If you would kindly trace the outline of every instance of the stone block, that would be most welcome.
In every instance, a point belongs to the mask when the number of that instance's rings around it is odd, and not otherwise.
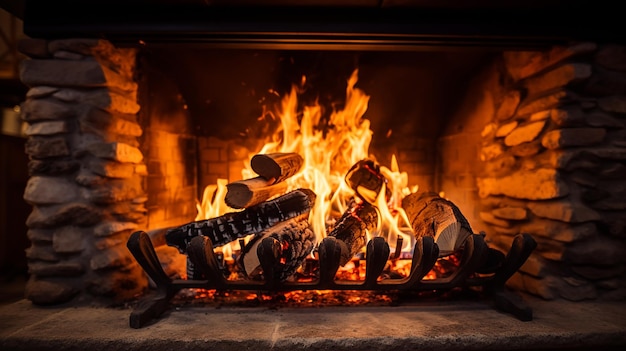
[[[53,60],[32,59],[23,61],[20,63],[20,75],[22,82],[28,86],[35,86],[40,85],[66,87],[106,87],[118,89],[122,91],[137,91],[137,84],[131,80],[121,76],[116,72],[94,60],[77,61]]]
[[[530,142],[536,139],[543,130],[546,124],[546,121],[539,121],[522,125],[513,130],[508,134],[504,140],[505,146],[515,146],[524,143]]]
[[[544,150],[543,146],[541,144],[540,140],[534,140],[530,142],[525,142],[511,147],[509,150],[510,153],[515,156],[524,158],[528,158],[529,156],[533,156]]]
[[[90,260],[90,268],[95,271],[104,269],[113,268],[119,268],[127,266],[134,263],[134,259],[131,255],[129,251],[122,244],[117,249],[113,248],[110,248],[107,250],[95,253]]]
[[[536,51],[509,51],[504,53],[504,57],[507,70],[513,79],[517,81],[534,75],[573,57],[594,52],[598,48],[597,44],[589,42],[583,42],[568,46],[554,46],[551,50],[538,52]]]
[[[26,136],[47,136],[51,135],[67,133],[68,131],[67,125],[65,121],[43,121],[45,122],[34,123],[30,124],[27,128],[25,132]]]
[[[33,137],[28,137],[25,147],[25,152],[33,158],[36,159],[42,159],[55,157],[70,156],[70,148],[65,138],[60,136],[50,137]]]
[[[620,265],[626,263],[626,255],[623,254],[626,252],[626,243],[622,240],[602,236],[575,243],[569,246],[564,254],[564,259],[571,264],[576,265]]]
[[[70,202],[76,199],[79,193],[79,188],[75,183],[63,178],[58,177],[34,176],[28,180],[24,193],[24,199],[31,204],[39,205],[60,204]]]
[[[27,232],[27,236],[31,243],[40,245],[41,244],[48,245],[52,243],[53,231],[54,230],[36,229],[29,229]]]
[[[92,160],[87,163],[87,168],[94,173],[101,176],[114,179],[124,179],[131,178],[135,174],[134,170],[134,166],[132,164],[115,162],[116,161],[107,161],[101,159],[97,160]]]
[[[605,44],[600,46],[598,50],[594,56],[594,61],[603,67],[608,69],[617,71],[626,72],[626,46],[617,44]]]
[[[56,59],[73,60],[80,60],[86,57],[84,55],[68,51],[62,50],[60,50],[58,51],[53,52],[52,57]]]
[[[33,99],[46,97],[51,95],[55,92],[59,90],[59,88],[58,87],[46,86],[36,86],[29,89],[26,95],[27,100],[28,99]]]
[[[38,121],[66,119],[77,116],[77,111],[72,106],[49,99],[32,99],[28,99],[21,104],[21,118],[25,121],[31,123]]]
[[[597,221],[601,219],[601,217],[599,213],[583,204],[574,202],[572,200],[564,199],[557,200],[536,202],[529,202],[527,206],[532,213],[539,217],[571,223],[578,223],[592,221]]]
[[[41,242],[34,242],[30,247],[26,249],[26,256],[29,261],[59,262],[62,258],[57,254],[49,243],[44,244]]]
[[[580,106],[574,105],[570,105],[568,106],[564,106],[554,109],[550,110],[550,118],[557,126],[564,127],[580,126],[584,123],[585,117],[584,113]]]
[[[64,175],[75,172],[80,166],[80,164],[78,161],[71,159],[49,159],[39,160],[33,159],[29,161],[28,166],[29,175],[34,176],[57,176]]]
[[[518,109],[516,115],[521,116],[531,115],[534,113],[553,108],[558,106],[567,104],[578,100],[578,96],[572,92],[564,90],[560,90],[549,95],[538,97],[532,97],[522,103]]]
[[[584,123],[591,127],[595,127],[606,128],[610,130],[620,129],[624,129],[626,127],[626,123],[613,115],[614,114],[607,113],[600,111],[592,111],[584,116]]]
[[[498,137],[504,137],[508,135],[518,126],[519,122],[517,121],[511,121],[513,122],[506,123],[500,126],[496,131],[495,136]]]
[[[480,153],[480,160],[483,161],[490,161],[502,155],[504,151],[504,147],[499,143],[493,143],[482,147]]]
[[[560,243],[568,243],[577,242],[598,236],[599,234],[597,227],[594,223],[568,224],[558,221],[536,218],[531,221],[524,223],[519,226],[520,231],[523,232],[529,233],[537,237],[547,238],[560,242],[558,243],[554,243],[554,245],[563,245]]]
[[[601,109],[607,112],[612,112],[622,114],[626,114],[626,95],[612,95],[614,96],[609,96],[598,99],[598,104]]]
[[[81,130],[85,132],[92,132],[95,134],[99,134],[106,132],[137,137],[142,135],[143,131],[141,127],[136,121],[136,116],[108,111],[98,108],[93,107],[85,109],[85,112],[80,115],[79,120]]]
[[[41,229],[54,228],[65,225],[69,225],[86,226],[93,225],[101,221],[103,217],[103,213],[99,208],[83,203],[74,202],[68,204],[47,206],[43,207],[34,207],[25,224],[30,228],[39,228]]]
[[[105,158],[123,163],[132,163],[137,164],[143,160],[143,153],[137,148],[121,142],[115,142],[113,143],[93,143],[87,146],[86,150],[95,156],[101,158]]]
[[[62,262],[53,263],[45,262],[33,262],[29,263],[29,273],[38,277],[68,277],[81,276],[85,271],[85,269],[81,263],[77,262],[69,262],[66,261]]]
[[[125,231],[136,230],[138,227],[137,223],[131,222],[120,222],[116,221],[116,222],[107,221],[99,224],[94,228],[93,232],[95,236],[100,237],[104,237],[118,234]]]
[[[544,135],[541,142],[544,147],[551,149],[563,148],[581,146],[587,146],[599,144],[603,141],[607,134],[605,128],[566,128],[549,131]]]
[[[48,305],[68,302],[78,294],[80,290],[63,280],[53,279],[43,279],[36,276],[31,276],[28,281],[25,288],[25,297],[36,305]]]
[[[495,114],[496,119],[501,121],[506,120],[513,116],[514,116],[515,112],[519,105],[521,100],[521,93],[516,90],[512,90],[505,95],[502,100],[496,111],[496,116]]]
[[[538,200],[543,200],[556,198],[564,196],[569,193],[569,189],[567,185],[556,170],[543,168],[532,172],[528,171],[521,171],[499,178],[487,177],[489,178],[477,178],[477,182],[479,190],[479,196],[483,198],[490,195],[504,195],[519,199]]]
[[[48,49],[48,41],[44,39],[32,38],[24,38],[19,40],[17,44],[17,50],[23,54],[31,58],[46,58],[51,56],[51,53]]]
[[[557,88],[564,87],[572,83],[580,82],[592,76],[592,67],[590,64],[578,63],[568,63],[559,66],[527,79],[523,83],[529,96],[536,96]]]
[[[486,223],[496,226],[506,228],[511,227],[511,223],[509,221],[497,218],[490,212],[480,212],[479,215],[480,219]]]
[[[101,40],[97,39],[85,38],[75,38],[70,39],[65,39],[53,40],[49,42],[48,47],[49,51],[53,53],[60,51],[66,51],[88,56],[92,55],[93,48],[100,44]]]
[[[626,95],[626,72],[609,71],[601,67],[596,66],[594,69],[594,73],[585,84],[583,90],[585,94],[593,96],[605,96],[617,94]]]
[[[497,208],[492,210],[491,212],[495,217],[504,219],[513,220],[522,220],[527,219],[528,215],[526,208],[520,207],[503,207]]]
[[[531,114],[529,118],[528,119],[529,122],[543,121],[550,117],[551,111],[552,110],[545,110],[543,111],[536,112],[532,114]]]
[[[74,226],[65,226],[55,230],[53,236],[53,247],[55,252],[65,254],[78,253],[84,250],[86,246],[86,229]]]

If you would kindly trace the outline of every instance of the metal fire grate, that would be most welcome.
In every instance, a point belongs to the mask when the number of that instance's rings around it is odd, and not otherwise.
[[[319,265],[319,278],[309,282],[284,282],[271,278],[276,276],[273,271],[278,258],[272,249],[273,242],[266,240],[262,241],[257,250],[263,272],[264,280],[229,280],[225,278],[210,240],[204,236],[198,236],[192,239],[188,248],[188,257],[195,267],[207,279],[199,280],[190,279],[184,280],[169,278],[164,271],[148,234],[143,231],[137,231],[128,239],[127,246],[137,261],[156,285],[155,291],[141,299],[131,313],[129,322],[132,328],[140,328],[159,316],[169,308],[169,301],[182,289],[248,290],[253,291],[346,290],[372,290],[389,291],[393,290],[414,292],[425,291],[443,291],[461,287],[481,287],[484,294],[493,299],[497,309],[510,313],[521,321],[532,321],[532,309],[525,304],[520,297],[505,288],[506,281],[522,266],[536,246],[534,239],[528,234],[520,234],[516,236],[507,255],[493,255],[496,250],[488,248],[481,234],[471,235],[465,242],[460,262],[459,268],[447,277],[430,280],[424,280],[425,276],[434,266],[438,258],[439,250],[437,245],[431,237],[422,237],[415,244],[410,274],[406,278],[378,280],[389,258],[390,248],[384,238],[376,237],[368,242],[365,255],[366,269],[364,280],[335,280],[340,260],[340,249],[334,237],[326,237],[318,247]],[[475,274],[488,261],[492,268],[489,274]]]

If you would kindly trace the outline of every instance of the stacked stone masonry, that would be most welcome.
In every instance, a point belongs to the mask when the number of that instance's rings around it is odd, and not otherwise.
[[[144,289],[146,284],[142,271],[125,246],[131,231],[145,226],[147,197],[142,189],[142,179],[147,173],[138,139],[142,134],[142,129],[138,123],[137,85],[134,81],[135,53],[134,49],[119,49],[102,40],[54,40],[25,39],[20,44],[20,51],[30,58],[23,61],[20,72],[22,82],[30,88],[23,103],[21,116],[28,124],[26,150],[30,160],[29,167],[30,178],[25,189],[24,198],[34,208],[27,220],[28,234],[31,244],[27,251],[30,277],[25,292],[27,298],[37,304],[61,303],[72,299],[90,301],[119,301],[131,298]]]
[[[546,52],[507,52],[503,54],[502,89],[492,121],[483,130],[480,157],[484,171],[477,179],[481,208],[480,218],[493,230],[492,243],[503,248],[510,247],[514,235],[521,232],[531,233],[538,243],[538,247],[517,275],[509,281],[510,286],[550,299],[563,298],[570,300],[597,299],[625,299],[626,292],[626,47],[606,44],[579,43],[566,47],[556,47]]]

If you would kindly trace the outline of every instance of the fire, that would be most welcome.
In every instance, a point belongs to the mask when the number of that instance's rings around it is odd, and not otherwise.
[[[315,204],[309,216],[309,222],[315,234],[318,244],[326,236],[337,218],[348,208],[348,203],[356,194],[345,181],[345,175],[354,164],[367,158],[376,159],[370,153],[369,148],[373,133],[370,129],[370,121],[363,118],[368,106],[370,97],[361,90],[355,87],[358,79],[358,70],[354,70],[347,83],[345,107],[332,113],[328,122],[322,122],[322,108],[318,105],[305,107],[299,116],[298,111],[298,90],[296,86],[281,100],[280,108],[273,114],[280,123],[278,128],[261,149],[251,154],[242,172],[242,179],[249,179],[257,176],[250,167],[250,160],[255,154],[280,153],[298,153],[303,157],[304,163],[300,172],[287,180],[288,191],[300,188],[307,188],[313,190],[317,196]],[[380,212],[379,221],[376,232],[368,233],[368,240],[377,236],[385,237],[393,252],[397,243],[402,243],[402,252],[410,252],[414,244],[414,240],[407,217],[400,205],[402,197],[418,189],[415,185],[411,190],[408,186],[408,175],[400,170],[394,154],[390,168],[381,166],[380,171],[388,182],[378,195],[375,204]],[[210,185],[205,189],[202,201],[198,206],[197,220],[212,218],[233,210],[224,203],[226,180],[220,179],[217,185]],[[227,256],[233,248],[225,247],[224,252]]]

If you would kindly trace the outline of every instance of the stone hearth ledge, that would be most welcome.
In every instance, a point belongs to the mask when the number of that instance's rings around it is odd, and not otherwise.
[[[548,301],[524,297],[535,313],[533,320],[528,322],[519,321],[511,315],[499,312],[485,302],[469,301],[438,303],[416,303],[390,307],[368,307],[277,308],[203,307],[181,307],[173,308],[153,322],[137,330],[129,327],[130,309],[120,309],[69,306],[51,307],[38,307],[25,300],[0,307],[0,350],[188,350],[391,350],[544,350],[548,349],[573,350],[617,350],[626,345],[626,302],[586,302]]]

